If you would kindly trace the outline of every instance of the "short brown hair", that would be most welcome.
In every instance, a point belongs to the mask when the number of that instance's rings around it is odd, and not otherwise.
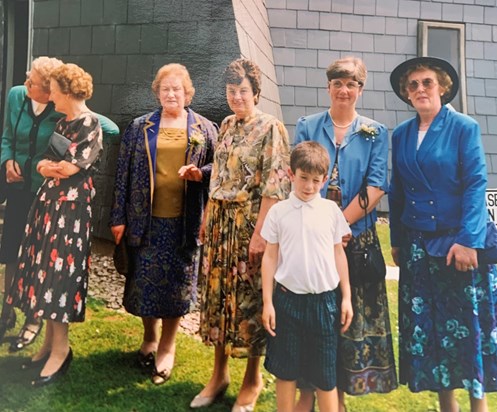
[[[39,75],[42,82],[41,86],[44,91],[48,93],[50,90],[50,75],[52,71],[64,64],[62,61],[56,58],[52,58],[45,56],[40,56],[32,61],[31,66],[31,70],[35,70]]]
[[[431,70],[436,73],[437,80],[439,85],[443,88],[444,94],[450,93],[453,83],[451,77],[442,69],[440,67],[424,63],[414,65],[408,68],[403,75],[399,78],[399,87],[400,85],[399,93],[406,99],[408,98],[407,85],[408,77],[413,73],[418,71]]]
[[[163,66],[158,70],[154,80],[153,80],[151,88],[157,98],[159,97],[160,85],[161,81],[166,77],[170,75],[177,75],[181,77],[184,90],[185,94],[185,105],[189,106],[195,93],[195,89],[187,68],[185,66],[178,63],[171,63]]]
[[[297,169],[299,169],[307,173],[317,173],[323,175],[327,175],[330,164],[330,159],[329,154],[323,145],[314,141],[305,141],[298,144],[293,150],[290,157],[290,167],[293,173],[296,173]]]
[[[367,70],[365,65],[361,58],[350,56],[336,60],[327,67],[326,73],[328,81],[339,78],[349,78],[354,80],[358,82],[361,86],[365,85],[367,77]]]
[[[226,85],[231,84],[240,85],[245,77],[249,80],[255,99],[255,104],[258,103],[261,91],[261,71],[258,65],[247,59],[241,58],[231,62],[226,68],[223,74],[223,80]]]
[[[50,78],[56,81],[59,86],[62,93],[69,95],[75,99],[80,100],[86,100],[91,98],[93,90],[92,76],[76,64],[68,63],[62,65],[56,69],[50,74]]]

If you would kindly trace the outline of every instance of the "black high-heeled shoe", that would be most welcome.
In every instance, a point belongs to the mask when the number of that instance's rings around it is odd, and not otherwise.
[[[2,341],[4,337],[6,332],[14,327],[16,323],[16,314],[14,310],[15,309],[10,309],[9,315],[4,319],[0,319],[0,342]]]
[[[17,352],[23,350],[27,346],[33,343],[37,337],[40,333],[43,327],[43,322],[41,319],[37,329],[33,329],[33,325],[28,324],[30,323],[25,323],[18,335],[16,339],[10,344],[9,349],[9,353]]]
[[[44,366],[44,365],[50,356],[50,352],[47,352],[43,357],[35,361],[34,362],[31,358],[25,361],[21,364],[21,368],[22,370],[26,370],[38,368]]]
[[[58,370],[52,374],[48,376],[41,376],[41,375],[31,382],[32,386],[37,387],[43,386],[52,383],[58,379],[66,373],[72,361],[73,357],[72,349],[70,347],[69,352],[64,361]]]

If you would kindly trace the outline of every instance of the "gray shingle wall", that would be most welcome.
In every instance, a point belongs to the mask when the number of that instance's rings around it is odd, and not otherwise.
[[[233,1],[233,7],[235,18],[241,56],[256,61],[262,71],[262,90],[258,108],[263,111],[271,114],[282,120],[282,114],[278,87],[274,63],[273,48],[269,26],[269,20],[267,11],[262,0],[241,0],[237,1]],[[290,14],[279,17],[285,20],[294,18],[296,14],[289,11]]]
[[[221,80],[221,74],[228,62],[240,56],[240,47],[234,13],[231,3],[224,0],[33,0],[33,56],[50,55],[78,64],[93,75],[94,85],[94,96],[89,102],[89,107],[113,119],[123,130],[132,119],[153,109],[158,105],[149,87],[158,68],[167,63],[180,62],[189,69],[196,91],[192,107],[209,118],[219,122],[229,113]],[[259,18],[254,18],[249,31],[252,38],[243,45],[248,45],[247,55],[257,57],[256,61],[262,61],[271,80],[268,87],[273,95],[269,101],[281,118],[276,80],[273,62],[267,13],[260,0],[243,0],[247,5],[266,17],[264,23],[259,23]],[[98,237],[111,237],[107,227],[119,139],[105,142],[104,154],[101,163],[101,172],[96,176],[97,196],[94,203],[95,233]],[[260,49],[254,48],[254,44],[261,45]]]
[[[397,98],[389,86],[389,74],[398,63],[417,55],[417,24],[419,19],[466,23],[466,58],[468,113],[480,123],[488,162],[489,186],[497,188],[497,0],[435,0],[431,1],[413,0],[267,0],[266,3],[274,46],[274,53],[277,77],[280,90],[284,122],[292,135],[299,116],[326,110],[329,106],[329,99],[325,90],[326,82],[325,69],[332,60],[351,54],[361,57],[367,65],[369,74],[364,93],[358,104],[359,111],[384,123],[391,129],[400,122],[413,116],[414,112]],[[296,54],[317,53],[317,59],[298,59]],[[319,28],[314,26],[319,20]]]

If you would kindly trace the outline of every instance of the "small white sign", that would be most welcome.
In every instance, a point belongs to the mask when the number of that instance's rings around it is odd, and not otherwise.
[[[495,223],[497,223],[497,189],[487,189],[486,192],[486,206],[491,220]]]

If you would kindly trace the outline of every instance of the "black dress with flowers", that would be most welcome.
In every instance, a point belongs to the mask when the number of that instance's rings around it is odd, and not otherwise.
[[[91,208],[91,201],[95,193],[90,172],[102,153],[102,131],[97,117],[90,112],[85,112],[77,119],[69,121],[62,119],[58,122],[55,130],[67,137],[72,141],[65,155],[65,160],[77,166],[82,170],[67,179],[46,178],[30,210],[24,235],[19,252],[18,268],[13,283],[7,293],[6,302],[22,309],[27,315],[59,322],[80,322],[84,320],[90,258]]]

